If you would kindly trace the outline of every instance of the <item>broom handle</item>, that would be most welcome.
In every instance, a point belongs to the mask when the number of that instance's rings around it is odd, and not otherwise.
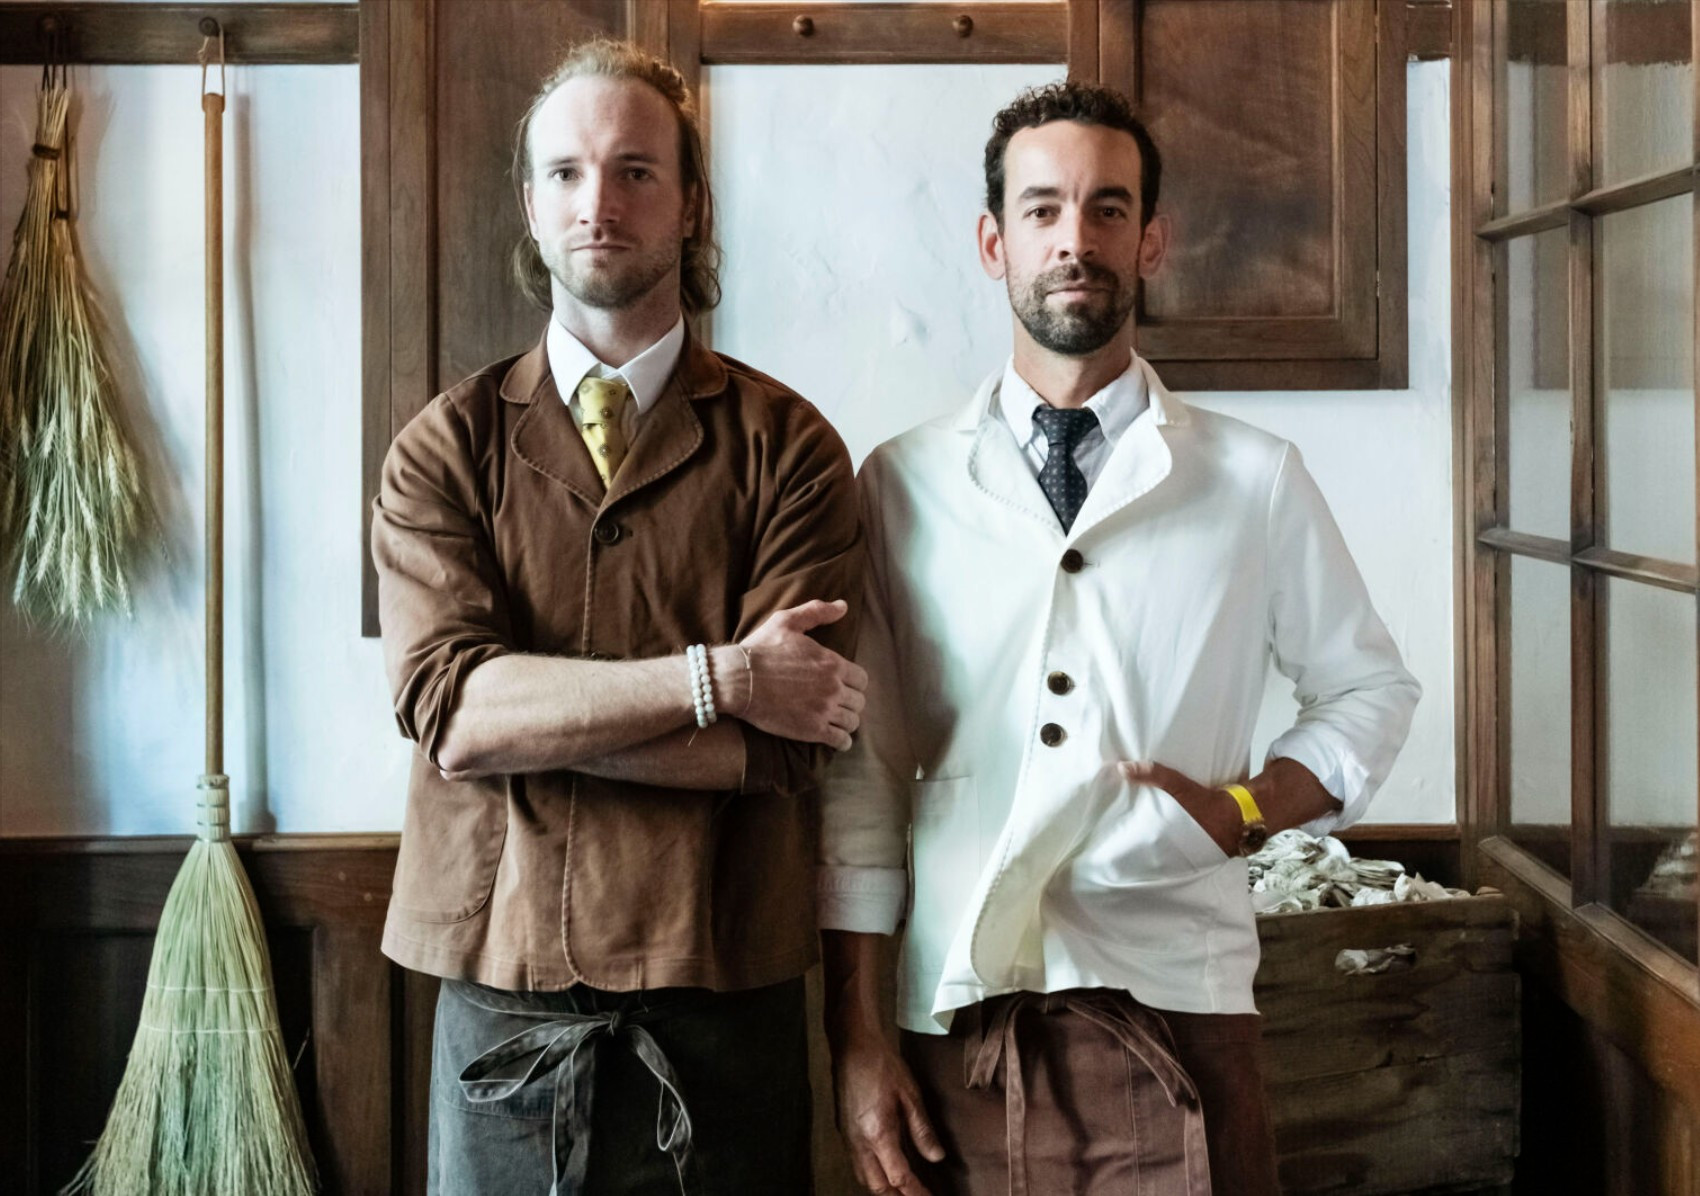
[[[218,93],[202,93],[205,125],[206,309],[206,637],[206,771],[211,777],[223,774],[223,355],[222,117],[225,97]]]

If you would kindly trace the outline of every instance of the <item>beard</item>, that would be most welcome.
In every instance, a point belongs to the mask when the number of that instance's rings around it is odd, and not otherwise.
[[[633,305],[676,270],[681,263],[682,247],[680,243],[665,243],[650,249],[635,249],[617,253],[609,260],[598,263],[577,257],[563,245],[538,243],[539,254],[554,280],[579,302],[589,307],[607,310],[619,310]]]
[[[1045,349],[1066,356],[1085,356],[1105,346],[1120,332],[1133,308],[1137,292],[1136,281],[1125,281],[1112,270],[1087,262],[1078,262],[1020,280],[1012,272],[1006,279],[1012,310],[1034,340]],[[1047,297],[1054,290],[1081,283],[1103,288],[1059,309],[1048,306]]]

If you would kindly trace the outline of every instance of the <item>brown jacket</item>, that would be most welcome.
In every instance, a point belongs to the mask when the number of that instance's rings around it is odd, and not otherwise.
[[[512,989],[551,990],[581,982],[617,990],[687,985],[736,990],[798,976],[817,958],[814,895],[818,810],[813,768],[823,753],[746,728],[747,762],[742,793],[667,790],[558,771],[450,783],[437,772],[436,751],[469,669],[509,651],[613,659],[652,657],[743,637],[772,612],[815,598],[857,600],[861,590],[862,546],[850,463],[840,438],[813,407],[777,382],[688,339],[664,395],[651,407],[607,496],[576,426],[551,377],[544,346],[487,368],[436,399],[396,437],[385,463],[372,526],[386,664],[401,732],[418,743],[383,946],[387,955],[410,969]],[[826,645],[849,655],[855,621],[850,617],[817,633]]]

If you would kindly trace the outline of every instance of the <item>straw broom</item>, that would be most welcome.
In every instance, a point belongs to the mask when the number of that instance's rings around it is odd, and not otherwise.
[[[222,372],[222,94],[205,92],[206,47],[202,52],[206,148],[207,292],[207,472],[206,717],[207,773],[200,778],[199,832],[163,908],[137,1034],[106,1127],[89,1160],[65,1191],[113,1196],[309,1196],[316,1184],[300,1103],[281,1038],[268,953],[258,908],[229,835],[229,778],[222,773]]]
[[[151,520],[133,450],[114,406],[112,380],[99,345],[76,252],[71,217],[69,93],[64,65],[48,63],[38,95],[36,138],[28,168],[27,192],[0,298],[0,555],[14,576],[13,601],[29,621],[65,628],[86,624],[100,611],[130,609],[129,564]]]

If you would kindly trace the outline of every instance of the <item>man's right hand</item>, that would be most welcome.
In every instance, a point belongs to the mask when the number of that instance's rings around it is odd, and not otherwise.
[[[905,1136],[925,1158],[937,1163],[945,1153],[926,1115],[919,1089],[908,1068],[883,1034],[870,1029],[847,1040],[834,1042],[833,1057],[839,1128],[847,1146],[857,1180],[871,1193],[899,1193],[903,1196],[929,1196],[928,1190],[912,1172],[904,1151]]]
[[[766,733],[801,742],[824,744],[842,752],[850,747],[864,707],[867,675],[864,669],[808,637],[809,630],[841,620],[848,610],[846,602],[814,600],[773,614],[738,645],[748,654],[748,669],[738,648],[721,649],[726,654],[715,674],[729,680],[732,698],[721,710]]]

